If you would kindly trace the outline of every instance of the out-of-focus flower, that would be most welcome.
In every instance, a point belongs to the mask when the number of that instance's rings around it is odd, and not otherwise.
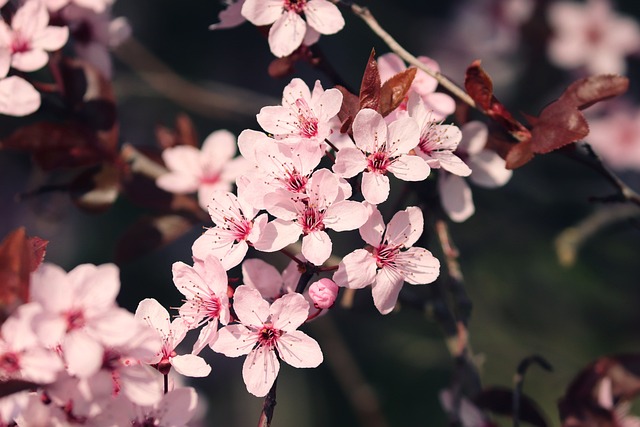
[[[262,298],[258,290],[242,285],[237,288],[234,295],[234,310],[241,324],[228,325],[221,329],[217,340],[212,347],[214,351],[224,354],[230,358],[248,354],[243,366],[243,378],[249,392],[259,397],[267,395],[279,371],[279,358],[293,367],[302,368],[316,367],[323,361],[323,354],[317,342],[306,334],[296,329],[306,321],[309,310],[309,305],[302,295],[295,293],[288,294],[278,299],[271,305]]]
[[[38,110],[41,104],[41,98],[40,94],[32,85],[22,78],[18,76],[11,76],[0,80],[0,114],[15,116],[25,116],[33,113]]]
[[[219,13],[219,23],[210,25],[209,30],[225,29],[232,28],[237,26],[245,22],[246,18],[242,16],[241,11],[244,4],[245,0],[229,0],[226,5],[226,8]]]
[[[43,0],[49,10],[53,11],[57,11],[65,6],[70,5],[76,5],[84,8],[89,9],[97,13],[103,12],[116,1],[114,0]]]
[[[634,109],[630,107],[622,107],[604,116],[589,120],[590,133],[585,139],[610,167],[617,169],[640,170],[640,109]]]
[[[327,35],[336,33],[344,27],[345,22],[337,6],[326,0],[246,0],[241,10],[243,16],[256,26],[272,25],[270,29],[268,38],[271,51],[276,57],[283,57],[290,54],[301,45],[310,29],[314,30],[318,33]],[[300,15],[304,14],[306,21]]]
[[[238,176],[245,172],[248,162],[242,157],[234,159],[237,147],[235,136],[226,130],[219,130],[209,135],[204,142],[201,150],[191,146],[181,145],[166,149],[161,155],[170,172],[159,177],[156,182],[159,188],[174,193],[187,193],[198,192],[198,200],[201,207],[206,210],[215,191],[230,191],[233,183]]]
[[[456,153],[464,162],[468,164],[472,171],[468,178],[475,184],[487,188],[495,188],[506,184],[512,176],[512,171],[506,169],[504,160],[495,152],[484,148],[488,137],[488,130],[485,124],[477,121],[465,123],[462,128],[462,140],[458,146]],[[441,170],[438,179],[438,183],[442,206],[452,221],[463,222],[475,213],[471,190],[465,180],[460,176]]]
[[[637,22],[630,17],[620,15],[613,10],[611,4],[608,0],[587,0],[586,4],[569,1],[562,1],[551,3],[548,10],[548,16],[553,32],[553,36],[548,47],[549,59],[557,66],[568,69],[573,69],[584,66],[589,73],[626,73],[625,56],[640,51],[640,27]]]

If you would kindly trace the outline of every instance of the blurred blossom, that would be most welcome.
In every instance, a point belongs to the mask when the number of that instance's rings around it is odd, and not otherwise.
[[[610,167],[617,169],[640,170],[640,109],[629,106],[625,106],[601,117],[589,120],[590,133],[585,139]]]
[[[548,10],[548,18],[553,32],[553,36],[548,47],[548,52],[551,62],[562,68],[573,69],[584,66],[587,72],[592,74],[607,73],[626,73],[625,57],[640,50],[640,27],[637,22],[630,17],[621,15],[612,10],[611,3],[607,0],[589,0],[585,3],[563,1],[551,4]]]

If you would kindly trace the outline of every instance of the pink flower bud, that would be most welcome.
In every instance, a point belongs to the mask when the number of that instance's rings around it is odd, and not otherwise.
[[[336,299],[339,288],[335,283],[335,282],[327,278],[323,278],[310,285],[309,290],[309,295],[313,301],[316,308],[323,309],[327,309],[332,307]]]

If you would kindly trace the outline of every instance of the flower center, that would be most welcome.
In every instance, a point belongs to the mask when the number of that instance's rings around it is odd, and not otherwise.
[[[10,376],[18,372],[20,369],[19,359],[17,354],[13,352],[9,352],[3,354],[0,358],[0,371],[2,374],[2,376],[6,375]]]
[[[400,250],[400,246],[388,246],[384,244],[379,247],[374,249],[373,254],[376,260],[376,264],[378,268],[382,268],[386,266],[393,265],[395,261],[396,257]]]
[[[285,0],[284,5],[284,9],[287,11],[292,11],[299,14],[303,12],[303,9],[307,1],[308,0]]]
[[[14,33],[14,37],[10,45],[10,49],[12,54],[20,53],[24,53],[30,51],[31,49],[30,43],[28,39],[25,38],[18,32]]]
[[[85,326],[86,322],[84,316],[83,311],[78,309],[72,309],[65,314],[66,318],[67,326],[67,333],[73,330],[80,329]]]
[[[324,212],[320,210],[314,206],[306,206],[303,211],[301,216],[300,223],[302,225],[303,231],[305,235],[313,231],[320,230],[318,231],[324,230],[325,227],[323,221],[324,216]]]
[[[391,163],[387,153],[383,151],[378,151],[368,156],[368,170],[372,172],[382,174],[386,174],[387,170]]]
[[[286,171],[286,177],[284,181],[287,190],[291,191],[295,193],[303,193],[306,187],[308,181],[308,177],[300,174],[295,167],[291,170]]]
[[[298,125],[300,132],[300,136],[307,138],[312,138],[317,136],[318,132],[318,119],[310,108],[305,100],[301,98],[298,98],[295,103],[298,108]]]
[[[259,346],[264,346],[270,349],[274,347],[278,339],[282,335],[282,331],[276,329],[269,323],[267,323],[259,330],[258,335],[258,342],[257,340]]]

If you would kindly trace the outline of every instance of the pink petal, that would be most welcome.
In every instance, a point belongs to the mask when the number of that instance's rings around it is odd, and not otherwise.
[[[47,51],[55,51],[62,48],[66,43],[69,37],[69,31],[68,27],[49,26],[38,33],[37,37],[32,40],[32,44],[33,48],[43,49]]]
[[[120,289],[119,268],[114,264],[105,264],[97,266],[90,264],[83,264],[76,267],[68,273],[68,280],[74,288],[75,295],[75,299],[89,309],[93,310],[102,311],[109,309],[114,306],[116,298]]]
[[[412,84],[412,88],[418,93],[422,96],[433,93],[436,89],[438,84],[437,80],[422,70],[418,70],[415,78]],[[428,57],[424,56],[419,56],[418,59],[424,64],[431,69],[436,72],[440,71],[440,67],[436,61]],[[454,107],[455,109],[455,102]]]
[[[200,180],[198,176],[192,174],[188,174],[177,172],[171,173],[171,172],[162,175],[156,179],[156,185],[161,189],[171,193],[180,194],[186,194],[195,192],[198,188],[200,184]]]
[[[237,144],[235,135],[226,130],[218,130],[210,134],[205,140],[202,146],[200,160],[204,174],[208,176],[217,173],[223,169],[235,155],[237,150]]]
[[[309,313],[309,304],[301,294],[297,293],[291,293],[283,296],[275,301],[270,307],[271,321],[274,328],[289,332],[294,331],[306,321]]]
[[[198,337],[193,347],[192,352],[193,354],[197,355],[207,346],[212,346],[216,341],[218,337],[218,319],[213,319],[206,323],[201,329]]]
[[[14,31],[16,30],[20,32],[24,37],[31,38],[47,27],[49,20],[49,14],[43,2],[30,2],[30,1],[23,4],[17,11],[13,17],[11,24]]]
[[[242,271],[243,283],[254,288],[258,289],[263,298],[268,299],[274,299],[279,296],[282,288],[282,276],[275,267],[258,258],[244,260],[242,267]]]
[[[248,391],[252,394],[258,397],[263,397],[268,393],[278,374],[280,366],[274,351],[261,346],[250,352],[243,365],[243,378]]]
[[[335,163],[332,168],[335,173],[342,177],[350,178],[356,175],[365,169],[367,165],[367,161],[365,155],[357,148],[346,147],[341,149],[337,154]]]
[[[455,112],[456,105],[454,99],[450,96],[446,94],[438,92],[431,93],[421,96],[428,110],[432,111],[434,121],[435,120],[442,120]]]
[[[218,331],[218,337],[211,347],[213,351],[223,354],[228,357],[236,357],[247,354],[252,350],[258,340],[244,325],[235,325],[229,325],[222,328]]]
[[[339,265],[338,269],[332,278],[339,286],[354,289],[358,289],[363,288],[370,284],[372,284],[375,278],[377,268],[375,258],[369,252],[364,249],[358,249],[353,252],[345,256]]]
[[[21,71],[28,72],[37,71],[46,65],[49,59],[48,53],[41,49],[32,49],[25,52],[15,53],[12,57],[11,67]]]
[[[354,120],[353,125],[353,136],[357,147],[366,153],[372,153],[376,152],[378,148],[387,142],[387,126],[382,116],[377,112],[371,109],[364,109],[359,111]]]
[[[462,138],[458,146],[458,150],[459,150],[470,155],[478,154],[485,146],[488,138],[488,130],[487,125],[479,121],[471,121],[462,126],[461,130],[462,134]]]
[[[472,198],[471,190],[463,178],[447,173],[441,173],[438,178],[438,184],[440,192],[441,202],[444,209],[450,218],[456,222],[462,222],[469,218],[473,214],[475,210]]]
[[[250,22],[257,26],[265,26],[274,23],[283,13],[283,4],[282,0],[246,0],[241,10],[241,14]]]
[[[120,376],[120,381],[124,395],[137,405],[146,406],[150,406],[155,404],[161,400],[163,395],[161,385],[160,374],[155,370],[147,366],[139,365],[132,365],[119,370]]]
[[[41,104],[41,100],[40,93],[29,83],[20,77],[16,76],[11,76],[4,79],[0,80],[0,114],[20,117],[28,115],[37,111]]]
[[[233,307],[239,320],[246,326],[250,326],[261,327],[268,320],[269,314],[269,303],[263,299],[258,290],[255,289],[248,286],[242,285],[236,289],[233,297],[234,301]]]
[[[170,316],[168,312],[156,299],[148,298],[141,301],[140,302],[135,312],[135,318],[146,323],[157,330],[163,337],[168,337],[171,330]]]
[[[31,275],[30,292],[30,296],[31,300],[39,303],[43,306],[45,310],[52,312],[60,312],[71,307],[74,290],[70,284],[65,271],[59,266],[45,262]]]
[[[304,7],[304,11],[308,24],[320,33],[325,35],[334,34],[341,30],[344,26],[345,22],[337,6],[325,0],[309,0]]]
[[[0,79],[4,79],[7,75],[11,64],[12,56],[9,50],[5,48],[0,48]],[[1,38],[0,41],[1,44]],[[0,30],[1,32],[1,27]]]
[[[406,65],[398,55],[394,53],[387,53],[378,57],[377,60],[378,67],[380,74],[381,80],[383,83],[396,74],[401,72],[406,69]]]
[[[391,172],[398,178],[405,181],[421,181],[427,178],[431,170],[428,164],[423,158],[413,155],[404,154],[394,160],[388,169]]]
[[[208,289],[219,297],[226,295],[228,284],[228,277],[225,268],[217,258],[213,256],[206,256],[203,261],[194,261],[194,269],[202,279]]]
[[[413,245],[422,234],[424,224],[422,212],[418,207],[409,207],[404,210],[396,213],[388,224],[385,237],[388,243],[392,245],[396,245],[401,244],[405,247],[409,247]]]
[[[428,250],[421,248],[410,248],[409,250],[399,253],[397,259],[397,263],[409,267],[404,269],[404,279],[407,283],[414,284],[426,284],[431,283],[436,280],[439,275],[440,262]]]
[[[97,341],[81,331],[73,331],[66,336],[62,346],[63,352],[67,367],[67,371],[71,374],[83,378],[87,378],[99,371],[103,363],[104,349]]]
[[[254,244],[255,249],[265,252],[272,252],[277,251],[297,241],[302,231],[300,226],[296,223],[276,219],[266,225],[260,239],[256,242]]]
[[[265,132],[281,136],[298,135],[298,119],[292,115],[290,108],[282,106],[267,106],[262,108],[256,117],[259,124]]]
[[[196,391],[192,387],[176,388],[170,391],[164,397],[162,401],[162,414],[161,425],[172,426],[185,426],[193,418],[197,411],[198,407],[198,397]]]
[[[325,213],[324,222],[325,226],[339,232],[357,229],[363,225],[368,218],[369,211],[362,203],[353,201],[343,201],[332,204]]]
[[[457,156],[450,152],[443,152],[438,154],[438,159],[441,167],[452,174],[464,177],[471,175],[472,169],[461,159]]]
[[[333,88],[325,91],[316,99],[313,100],[312,107],[319,120],[323,121],[327,121],[337,115],[341,107],[343,99],[343,94],[338,90]]]
[[[486,188],[496,188],[504,185],[510,180],[513,171],[506,169],[506,161],[496,153],[488,150],[483,150],[479,153],[470,159],[473,167],[473,172],[470,177],[473,183]]]
[[[319,345],[316,341],[301,331],[294,330],[283,334],[278,340],[277,345],[278,354],[283,361],[296,368],[313,368],[318,366],[323,360],[323,354]]]
[[[302,238],[302,253],[308,261],[316,265],[320,266],[330,257],[332,249],[332,243],[330,238],[326,232],[322,231],[313,231]]]
[[[360,235],[365,242],[373,247],[377,247],[381,243],[384,231],[385,231],[385,225],[381,214],[375,206],[367,205],[371,207],[369,217],[367,220],[359,230]]]
[[[388,268],[382,268],[377,275],[374,283],[372,286],[372,295],[374,300],[374,304],[381,314],[387,314],[392,311],[396,304],[398,296],[404,280],[398,273]]]
[[[366,201],[373,204],[379,204],[387,200],[390,190],[389,178],[387,176],[365,171],[362,176],[362,183],[361,185],[362,193]]]
[[[416,120],[410,117],[401,118],[388,125],[388,139],[387,150],[390,156],[394,157],[400,154],[408,153],[409,151],[417,146],[420,140],[420,129]]]
[[[246,18],[241,14],[241,10],[244,4],[244,0],[238,0],[238,1],[228,4],[226,8],[219,13],[218,17],[220,22],[209,26],[210,30],[226,29],[235,27],[245,22]]]
[[[55,352],[41,348],[34,348],[21,354],[19,361],[21,369],[22,379],[41,384],[46,384],[54,382],[57,378],[59,373],[65,368],[61,359]]]
[[[307,28],[304,20],[296,12],[290,11],[282,14],[274,23],[270,30],[268,39],[270,48],[273,54],[278,57],[283,57],[289,55],[301,45],[303,39]]]
[[[207,377],[211,371],[211,367],[207,364],[203,358],[192,354],[187,354],[185,355],[179,355],[171,358],[171,365],[179,374],[191,377]]]
[[[196,147],[185,145],[179,145],[177,146],[165,149],[162,153],[162,158],[165,164],[170,171],[177,172],[186,175],[200,176],[201,172],[201,164],[200,160],[201,152]]]

